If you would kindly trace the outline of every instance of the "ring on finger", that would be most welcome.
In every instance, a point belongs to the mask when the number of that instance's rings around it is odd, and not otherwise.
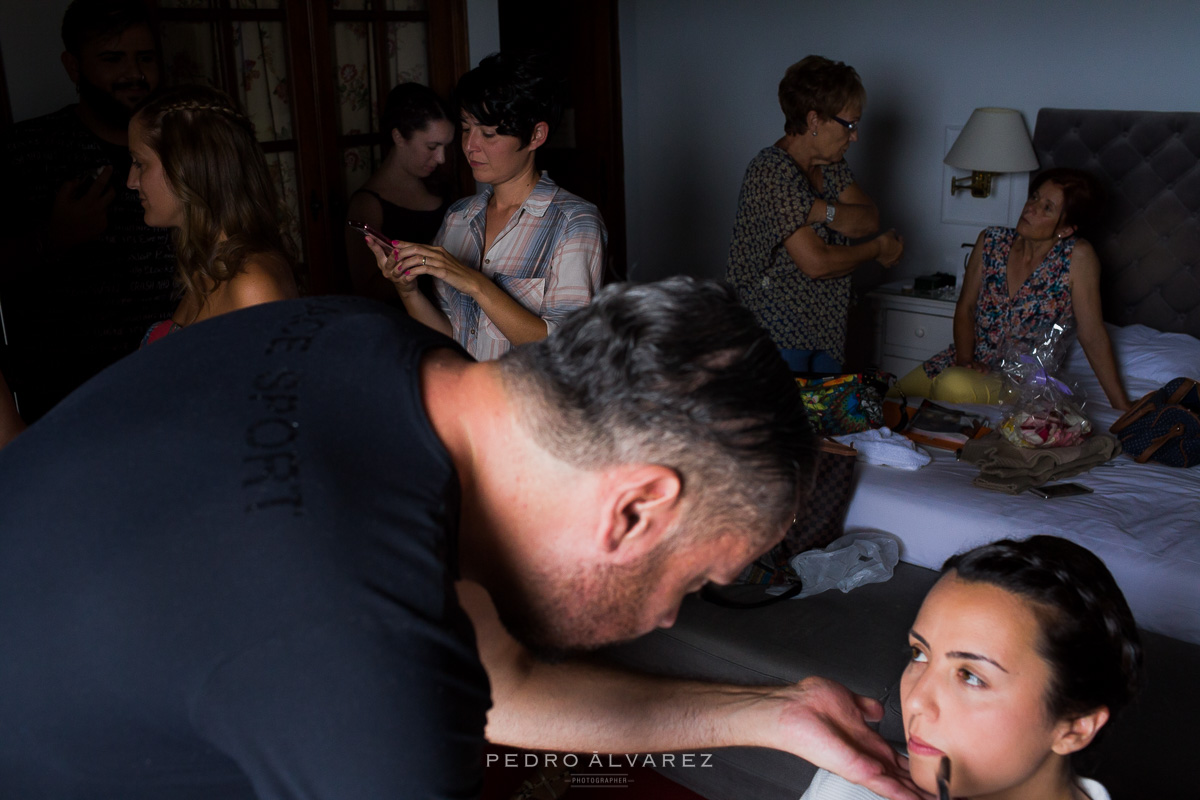
[[[423,256],[422,259],[422,266],[425,266],[427,261],[426,256]]]

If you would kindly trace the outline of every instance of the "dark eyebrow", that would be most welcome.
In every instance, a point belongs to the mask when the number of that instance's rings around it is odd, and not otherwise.
[[[1003,666],[994,660],[984,655],[972,653],[964,651],[950,651],[946,655],[952,658],[959,658],[968,660],[983,661],[991,664],[1007,674],[1009,672]],[[921,642],[927,649],[931,649],[928,641],[914,630],[910,628],[909,635]]]

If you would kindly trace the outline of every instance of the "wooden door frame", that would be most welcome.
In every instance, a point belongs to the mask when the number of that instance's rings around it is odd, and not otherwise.
[[[623,280],[627,274],[624,170],[619,45],[618,0],[591,0],[556,6],[555,0],[498,0],[501,48],[546,48],[545,37],[552,35],[566,45],[564,56],[570,77],[575,113],[575,148],[592,153],[602,163],[604,197],[583,197],[599,206],[609,233],[605,280]],[[566,29],[552,34],[546,32],[564,24]]]
[[[347,201],[341,180],[342,162],[335,110],[337,101],[329,4],[326,0],[284,0],[277,9],[233,10],[227,0],[220,0],[213,9],[160,9],[156,0],[148,0],[154,20],[209,22],[215,20],[276,19],[284,23],[295,154],[301,233],[306,243],[307,293],[312,295],[335,293],[348,290],[341,220]],[[460,75],[469,68],[466,0],[429,0],[427,12],[430,86],[448,97]],[[231,29],[225,24],[216,24],[219,81],[227,91],[238,74],[233,58]],[[375,24],[375,75],[387,75],[386,26]],[[361,13],[366,21],[378,16],[377,22],[401,12],[387,12],[380,1],[376,10]],[[378,80],[380,110],[391,87]],[[269,141],[263,149],[272,152]],[[465,191],[474,191],[473,182]]]

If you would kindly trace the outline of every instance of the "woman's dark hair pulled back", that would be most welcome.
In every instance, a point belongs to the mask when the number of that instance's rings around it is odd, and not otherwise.
[[[1051,669],[1052,676],[1045,703],[1051,719],[1073,719],[1105,706],[1114,717],[1134,696],[1139,686],[1142,652],[1134,617],[1112,574],[1098,557],[1085,548],[1061,537],[1038,535],[1022,541],[1002,540],[952,557],[945,562],[944,571],[953,570],[961,581],[994,585],[1029,601],[1040,624],[1039,653]]]
[[[446,120],[457,128],[457,122],[448,104],[429,87],[416,82],[407,82],[396,85],[389,93],[380,117],[380,131],[385,147],[392,144],[391,132],[396,129],[404,139],[410,139],[415,132],[426,129],[431,121]]]

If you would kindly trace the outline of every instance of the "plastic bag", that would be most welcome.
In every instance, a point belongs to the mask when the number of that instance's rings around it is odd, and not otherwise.
[[[836,587],[844,593],[864,584],[883,582],[890,578],[899,559],[899,545],[897,540],[888,534],[876,531],[861,531],[844,535],[823,549],[809,550],[794,556],[788,563],[800,578],[803,589],[796,597],[805,598]],[[771,593],[782,591],[782,586]]]
[[[1008,348],[1001,363],[1001,369],[1013,400],[1011,408],[1001,419],[998,430],[1011,443],[1026,447],[1058,447],[1079,444],[1091,433],[1092,425],[1082,408],[1086,401],[1076,385],[1066,382],[1059,369],[1068,349],[1068,329],[1060,323],[1053,323],[1034,336],[1032,347],[1028,343]]]

